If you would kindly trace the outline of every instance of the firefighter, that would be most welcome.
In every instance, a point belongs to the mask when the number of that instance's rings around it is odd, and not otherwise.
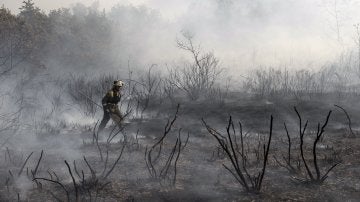
[[[108,91],[102,100],[103,112],[104,110],[103,118],[99,126],[98,131],[99,132],[101,132],[105,127],[110,118],[120,127],[121,127],[121,123],[123,119],[123,117],[119,109],[118,104],[120,102],[121,96],[120,92],[124,84],[124,82],[117,80],[118,81],[114,81],[112,89]]]

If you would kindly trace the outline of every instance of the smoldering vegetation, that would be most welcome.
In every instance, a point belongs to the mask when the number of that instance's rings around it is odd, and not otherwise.
[[[345,54],[335,62],[331,61],[317,70],[265,67],[249,70],[246,76],[237,74],[233,83],[214,51],[207,51],[199,46],[201,39],[186,31],[178,33],[173,42],[179,53],[188,55],[189,59],[169,65],[141,63],[142,55],[137,43],[152,43],[152,38],[142,39],[139,33],[158,28],[161,24],[161,17],[154,11],[145,7],[116,6],[108,13],[79,4],[71,9],[59,9],[46,14],[29,1],[23,4],[17,16],[4,7],[0,9],[0,80],[1,84],[0,133],[0,201],[242,201],[265,201],[298,200],[302,201],[355,200],[360,198],[359,169],[360,164],[359,101],[359,59],[350,54]],[[126,118],[121,128],[111,123],[101,134],[96,131],[103,112],[99,104],[102,97],[117,79],[123,80],[125,84],[119,106]],[[139,58],[127,58],[130,52],[138,54]]]

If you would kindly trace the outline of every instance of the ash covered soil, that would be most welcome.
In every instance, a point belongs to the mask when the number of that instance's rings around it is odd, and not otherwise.
[[[153,170],[149,164],[147,156],[153,145],[160,140],[175,115],[176,105],[159,107],[154,109],[141,119],[129,118],[125,121],[124,128],[118,135],[112,125],[99,135],[98,142],[94,136],[94,125],[62,128],[58,134],[42,134],[36,136],[37,146],[27,146],[26,141],[20,146],[2,148],[0,170],[0,201],[157,201],[357,201],[360,197],[360,121],[359,105],[355,97],[342,103],[330,102],[327,98],[303,101],[295,100],[267,100],[235,95],[222,105],[197,102],[189,102],[181,104],[176,119],[161,144],[161,153],[156,146],[152,152]],[[272,137],[266,170],[260,193],[247,193],[235,178],[224,168],[223,164],[231,168],[231,163],[213,136],[208,132],[201,119],[225,136],[230,114],[234,120],[237,140],[239,141],[239,121],[241,121],[244,139],[244,147],[248,154],[248,168],[250,173],[255,175],[261,170],[264,157],[262,147],[269,137],[270,123],[270,114],[274,117]],[[323,137],[316,146],[318,163],[322,176],[332,166],[336,164],[323,183],[311,183],[302,181],[308,178],[304,164],[300,158],[300,170],[290,173],[284,166],[288,150],[288,142],[284,126],[285,121],[292,141],[291,160],[295,166],[299,158],[299,120],[294,110],[294,105],[299,110],[304,123],[309,121],[304,137],[304,156],[311,171],[315,175],[312,150],[318,123],[324,123],[330,109],[332,112]],[[351,133],[348,120],[344,112],[333,104],[343,106],[351,118]],[[27,134],[20,134],[12,139],[26,140]],[[40,159],[41,149],[44,153]],[[167,158],[173,154],[173,159]]]

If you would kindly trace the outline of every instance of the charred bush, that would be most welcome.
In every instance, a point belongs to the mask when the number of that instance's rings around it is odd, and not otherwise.
[[[230,162],[232,168],[224,164],[223,165],[225,169],[229,171],[246,192],[256,193],[260,192],[264,176],[265,175],[272,135],[273,121],[272,115],[270,121],[270,127],[269,136],[266,146],[264,143],[262,146],[262,151],[259,147],[255,153],[262,154],[262,166],[260,171],[255,171],[258,173],[251,173],[249,169],[249,161],[251,160],[249,157],[249,152],[245,150],[242,131],[242,126],[239,121],[240,133],[240,146],[236,140],[236,133],[233,121],[231,116],[230,116],[226,130],[226,135],[224,135],[219,132],[211,127],[202,119],[203,123],[208,131],[217,141],[226,154],[226,156]],[[259,159],[259,155],[257,155],[257,160]]]
[[[166,126],[165,124],[164,132],[161,138],[153,145],[148,149],[146,146],[145,155],[145,161],[149,174],[152,178],[156,180],[162,185],[167,185],[174,186],[176,182],[177,176],[177,163],[179,159],[181,153],[186,146],[189,139],[189,133],[185,142],[182,141],[181,136],[181,129],[179,129],[177,138],[175,143],[173,147],[168,151],[164,148],[164,141],[167,136],[170,132],[177,118],[180,105],[178,105],[176,112],[172,120],[168,120]],[[161,157],[166,156],[165,159]]]

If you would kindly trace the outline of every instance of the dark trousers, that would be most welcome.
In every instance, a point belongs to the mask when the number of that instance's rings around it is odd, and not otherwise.
[[[110,119],[111,118],[114,122],[116,124],[120,127],[121,127],[121,123],[123,119],[123,117],[117,105],[112,105],[110,106],[106,106],[102,109],[104,110],[103,117],[98,129],[98,132],[100,132],[103,130]]]

